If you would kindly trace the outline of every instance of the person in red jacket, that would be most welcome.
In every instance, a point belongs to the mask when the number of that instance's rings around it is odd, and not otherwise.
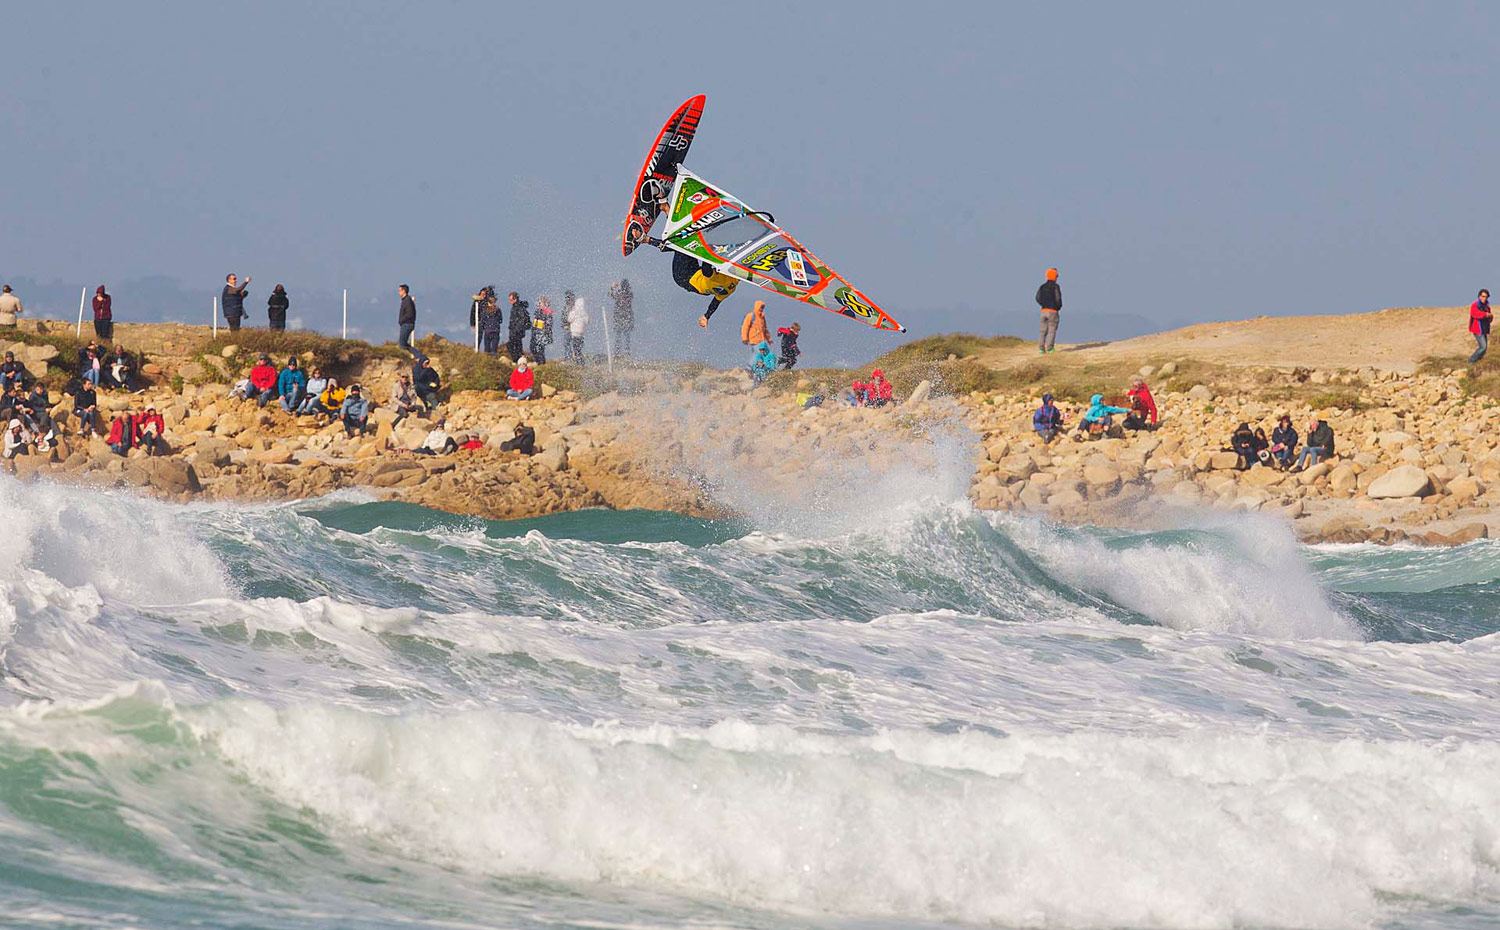
[[[886,380],[881,369],[874,369],[871,376],[872,380],[869,384],[869,401],[872,406],[885,406],[894,402],[894,393],[892,383]]]
[[[96,337],[107,341],[112,339],[112,298],[107,292],[104,285],[99,285],[92,303],[94,318],[94,330]]]
[[[510,376],[507,397],[513,400],[529,400],[533,393],[535,376],[529,365],[528,359],[523,355],[519,359]]]
[[[109,448],[118,455],[126,455],[134,445],[135,433],[135,417],[127,410],[116,416],[112,422],[106,441]]]
[[[268,402],[275,397],[275,391],[278,374],[268,355],[262,354],[258,363],[253,367],[250,374],[250,381],[257,398],[258,406],[263,408]]]
[[[1468,360],[1469,365],[1477,364],[1487,353],[1487,342],[1492,316],[1489,304],[1489,293],[1487,289],[1481,289],[1478,294],[1478,299],[1470,306],[1469,332],[1474,335],[1478,346]]]
[[[165,426],[164,421],[153,405],[147,405],[143,414],[134,420],[134,444],[145,449],[148,456],[165,454],[167,449],[164,437]]]
[[[1143,378],[1139,376],[1132,377],[1131,387],[1127,394],[1130,402],[1131,411],[1121,423],[1124,428],[1134,430],[1147,430],[1154,429],[1158,422],[1158,410],[1153,397]]]

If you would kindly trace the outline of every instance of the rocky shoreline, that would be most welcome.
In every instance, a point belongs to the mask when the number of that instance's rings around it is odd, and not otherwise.
[[[592,507],[672,510],[698,516],[723,516],[752,507],[815,508],[868,479],[921,467],[943,436],[957,444],[956,478],[979,509],[1035,514],[1064,522],[1127,526],[1165,525],[1171,510],[1259,512],[1287,521],[1304,541],[1457,544],[1500,532],[1491,515],[1500,494],[1500,407],[1485,398],[1466,396],[1455,370],[1418,374],[1369,370],[1298,372],[1306,382],[1341,386],[1340,407],[1322,407],[1255,388],[1255,371],[1235,389],[1201,385],[1156,396],[1163,418],[1158,430],[1099,440],[1039,442],[1029,421],[1042,389],[937,397],[924,382],[893,408],[800,407],[788,392],[752,388],[743,372],[703,371],[690,378],[667,366],[639,366],[581,392],[544,387],[542,399],[516,403],[493,391],[458,391],[442,407],[449,431],[477,439],[482,447],[441,456],[411,454],[433,424],[376,407],[373,435],[349,438],[340,427],[228,397],[228,384],[204,380],[206,328],[166,325],[121,327],[125,346],[147,346],[149,386],[141,395],[100,395],[104,415],[153,404],[166,421],[170,456],[116,455],[102,441],[67,435],[54,456],[22,456],[4,464],[18,478],[136,489],[172,500],[283,501],[316,497],[347,488],[460,514],[508,520]],[[1296,475],[1261,466],[1240,472],[1226,439],[1240,421],[1267,426],[1284,410],[1300,425],[1313,415],[1327,419],[1336,430],[1339,456]],[[402,361],[386,356],[366,359],[346,376],[363,380],[382,401]],[[498,448],[522,420],[536,429],[538,455],[527,456]],[[38,374],[59,361],[53,346],[7,343]],[[226,380],[249,362],[246,351],[230,344],[213,365]],[[53,414],[71,427],[71,403],[62,397]],[[1142,372],[1168,381],[1171,365]],[[444,371],[456,360],[435,356]]]

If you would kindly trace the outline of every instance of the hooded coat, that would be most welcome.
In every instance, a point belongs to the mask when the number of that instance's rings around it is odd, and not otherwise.
[[[751,365],[753,371],[760,374],[768,374],[775,369],[777,361],[775,355],[771,352],[769,343],[763,340],[758,343]]]
[[[531,325],[531,320],[528,301],[518,299],[511,307],[508,329],[508,333],[511,341],[517,343],[523,339]]]
[[[1090,406],[1082,418],[1084,423],[1098,423],[1107,421],[1112,414],[1126,414],[1130,412],[1126,409],[1104,404],[1103,394],[1094,394],[1090,400]]]
[[[769,343],[770,337],[765,317],[765,305],[764,301],[757,300],[744,319],[741,334],[743,344],[756,345],[760,343]]]

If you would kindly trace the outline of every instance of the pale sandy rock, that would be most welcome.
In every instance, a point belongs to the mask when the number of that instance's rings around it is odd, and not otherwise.
[[[1421,497],[1431,494],[1433,489],[1431,480],[1424,470],[1412,465],[1404,465],[1393,469],[1374,481],[1366,491],[1367,496],[1374,499]]]
[[[930,398],[932,389],[932,383],[928,380],[924,379],[918,383],[905,402],[909,404],[916,404],[924,402]]]
[[[999,463],[1000,473],[1009,480],[1017,480],[1029,477],[1038,470],[1035,462],[1029,454],[1023,453],[1017,453],[1007,457]]]
[[[1274,487],[1283,483],[1288,475],[1271,468],[1262,466],[1258,466],[1251,469],[1241,477],[1240,482],[1248,487],[1264,489]]]
[[[1334,491],[1342,493],[1355,490],[1358,483],[1358,473],[1352,463],[1342,462],[1329,472],[1329,487]]]
[[[221,349],[220,356],[224,359],[230,359],[239,353],[239,346],[235,344],[228,344]]]
[[[1190,388],[1186,396],[1191,400],[1199,401],[1210,400],[1214,396],[1212,390],[1202,384],[1198,384]]]
[[[1237,453],[1230,451],[1220,451],[1211,453],[1207,466],[1208,470],[1230,470],[1238,468],[1239,458]]]

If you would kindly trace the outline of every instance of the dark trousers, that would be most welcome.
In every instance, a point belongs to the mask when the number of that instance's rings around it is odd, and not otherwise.
[[[399,324],[398,345],[409,352],[414,356],[419,356],[419,354],[412,344],[412,338],[415,328],[415,323],[411,324]]]
[[[104,320],[96,319],[93,325],[96,338],[103,340],[112,340],[112,320]]]
[[[239,331],[241,324],[242,316],[238,315],[226,315],[226,319],[230,331],[235,332]]]
[[[523,346],[524,334],[512,334],[508,341],[507,350],[513,363],[519,360],[523,353]]]
[[[482,346],[482,351],[487,354],[497,354],[500,340],[500,333],[494,330],[486,331],[481,334]]]
[[[285,318],[278,319],[274,318],[268,319],[268,329],[276,331],[284,331],[286,327],[286,323]]]

